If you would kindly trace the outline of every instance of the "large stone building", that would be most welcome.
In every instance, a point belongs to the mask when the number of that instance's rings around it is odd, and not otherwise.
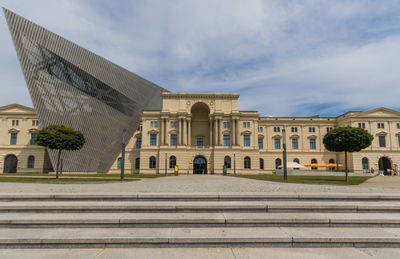
[[[323,136],[331,129],[342,126],[362,127],[369,131],[374,137],[372,145],[363,151],[349,154],[349,164],[350,170],[361,173],[365,169],[386,169],[400,163],[400,112],[384,108],[379,108],[362,112],[348,112],[337,117],[287,117],[261,116],[255,111],[239,111],[238,106],[239,94],[173,93],[162,93],[163,101],[162,110],[147,110],[142,113],[141,124],[127,145],[125,165],[126,173],[143,173],[147,174],[172,173],[175,163],[179,166],[180,173],[210,173],[221,174],[225,162],[229,173],[245,174],[270,173],[282,162],[282,129],[287,131],[287,141],[288,161],[296,161],[302,164],[318,163],[323,164],[336,162],[337,154],[326,150],[322,143]],[[37,121],[33,109],[14,104],[0,108],[0,137],[1,141],[0,162],[1,171],[5,172],[11,166],[4,166],[12,155],[17,159],[17,172],[47,172],[49,168],[45,161],[45,149],[32,144],[31,138],[37,129]],[[121,159],[116,159],[110,173],[118,173]],[[34,156],[35,161],[34,169],[29,168],[29,156]],[[338,154],[339,162],[344,163],[344,154]],[[320,168],[316,170],[326,170],[326,168]]]
[[[141,125],[136,132],[127,147],[125,167],[131,173],[141,173],[152,174],[168,172],[172,174],[174,163],[178,165],[181,173],[210,173],[221,174],[225,163],[228,168],[228,173],[271,173],[282,163],[282,130],[286,128],[287,136],[288,161],[296,161],[302,164],[318,163],[322,164],[336,163],[337,154],[326,150],[322,144],[323,137],[328,131],[336,127],[344,126],[361,127],[367,130],[375,137],[371,146],[361,152],[349,154],[349,169],[359,173],[366,169],[391,168],[400,161],[400,112],[384,108],[379,108],[362,112],[349,112],[337,117],[287,117],[261,116],[255,111],[239,111],[238,106],[238,94],[175,93],[174,93],[162,93],[163,101],[162,110],[150,111],[143,111]],[[344,154],[338,154],[339,162],[344,164]],[[118,160],[112,167],[113,172],[118,172]],[[326,170],[326,168],[320,168],[316,170]]]

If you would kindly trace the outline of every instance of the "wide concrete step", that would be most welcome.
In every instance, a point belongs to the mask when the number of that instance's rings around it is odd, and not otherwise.
[[[260,213],[8,213],[0,214],[0,227],[4,228],[17,227],[30,228],[51,227],[60,228],[83,227],[149,227],[153,228],[160,227],[240,227],[255,226],[266,227],[281,226],[294,227],[298,226],[317,227],[400,227],[400,215],[396,213],[290,213],[270,213],[262,212]]]
[[[400,247],[400,228],[312,228],[258,227],[236,228],[216,227],[214,228],[65,228],[61,229],[51,228],[16,228],[0,229],[0,247],[20,247],[24,248],[33,247],[121,247],[144,246],[218,246],[282,246],[305,247],[332,247],[336,246],[367,247]]]
[[[395,213],[400,212],[400,202],[396,201],[375,201],[373,202],[359,201],[292,201],[280,200],[282,201],[24,201],[0,202],[0,212],[29,211],[40,212],[139,212],[202,212],[225,211],[258,212],[350,212],[390,212]]]
[[[107,193],[24,193],[2,193],[0,196],[0,201],[33,200],[118,200],[208,200],[291,200],[329,200],[358,201],[400,201],[400,194],[364,193]]]

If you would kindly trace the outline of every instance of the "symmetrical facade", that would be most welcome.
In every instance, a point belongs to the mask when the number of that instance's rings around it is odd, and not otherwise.
[[[373,168],[375,172],[393,167],[400,162],[400,112],[384,108],[379,108],[362,112],[349,112],[337,117],[262,117],[255,111],[238,111],[238,94],[163,93],[163,104],[161,110],[147,110],[142,113],[140,125],[127,145],[125,165],[126,173],[144,173],[149,174],[172,173],[174,166],[178,165],[180,173],[209,173],[222,174],[224,163],[227,167],[228,173],[246,174],[271,173],[282,163],[282,130],[285,129],[288,155],[288,161],[296,161],[302,164],[318,163],[322,164],[335,163],[338,157],[340,163],[344,163],[344,155],[327,151],[322,144],[323,136],[331,129],[341,126],[361,127],[369,131],[375,137],[370,148],[349,155],[349,166],[351,171],[362,172]],[[0,107],[0,172],[11,172],[10,169],[15,167],[17,172],[46,172],[51,170],[51,166],[46,157],[45,149],[34,144],[32,140],[38,128],[39,122],[33,109],[15,104]],[[119,173],[121,164],[121,159],[114,159],[110,173]],[[28,159],[34,157],[34,164]],[[326,170],[326,168],[319,168],[316,170]]]
[[[64,171],[96,172],[103,173],[107,172],[120,152],[122,131],[126,131],[126,139],[130,139],[139,123],[141,112],[145,109],[161,109],[161,94],[164,89],[61,37],[27,20],[8,10],[3,9],[34,107],[42,127],[57,124],[63,124],[69,127],[82,131],[86,138],[86,143],[80,151],[65,151],[63,157],[65,162]],[[56,151],[49,150],[49,155],[54,167],[56,159]]]
[[[370,132],[374,137],[372,145],[368,148],[360,152],[349,154],[349,167],[351,171],[360,172],[373,169],[377,173],[379,168],[383,169],[392,168],[400,162],[400,112],[384,108],[379,108],[362,112],[351,112],[335,117],[265,117],[261,116],[255,111],[238,111],[238,94],[167,93],[163,93],[163,105],[161,110],[148,110],[143,112],[141,125],[136,132],[127,147],[125,167],[131,173],[146,173],[151,174],[173,172],[174,164],[178,165],[181,173],[209,173],[222,174],[224,163],[228,168],[228,173],[266,173],[273,172],[282,162],[282,130],[285,129],[288,155],[288,161],[295,161],[304,164],[317,163],[321,164],[336,163],[337,158],[340,163],[344,163],[344,153],[337,154],[326,150],[322,142],[324,135],[334,128],[342,126],[362,127]],[[118,161],[114,162],[112,172],[118,172]],[[327,168],[319,168],[318,170],[327,170]]]

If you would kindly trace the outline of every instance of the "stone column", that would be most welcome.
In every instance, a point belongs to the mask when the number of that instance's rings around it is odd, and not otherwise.
[[[239,137],[240,139],[239,123],[240,123],[238,119],[236,119],[236,142],[239,146],[240,145],[240,141]]]
[[[258,148],[258,123],[254,120],[253,119],[254,131],[253,129],[254,137],[254,147],[257,148]]]
[[[191,120],[188,120],[188,145],[191,146]]]
[[[231,120],[232,134],[232,145],[236,145],[236,127],[235,123],[236,124],[234,119]]]
[[[187,145],[187,123],[186,119],[181,120],[183,121],[183,144],[186,145]]]
[[[160,128],[161,140],[161,145],[165,144],[164,131],[164,120],[162,117],[161,122]]]
[[[209,142],[210,148],[213,144],[213,136],[212,132],[213,126],[213,122],[212,118],[210,118],[209,123],[210,135],[209,133],[210,137],[209,135],[210,140],[209,138]]]
[[[181,140],[182,130],[182,125],[181,120],[182,119],[178,118],[178,132],[177,136],[178,140],[178,145],[181,145],[182,144]]]
[[[218,128],[218,121],[216,118],[214,121],[214,143],[213,141],[214,146],[218,145],[218,130],[217,132]]]

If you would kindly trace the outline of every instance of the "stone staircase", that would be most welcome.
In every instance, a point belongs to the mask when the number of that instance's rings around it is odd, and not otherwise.
[[[400,247],[400,195],[380,194],[299,194],[238,193],[166,194],[161,193],[119,194],[97,194],[93,193],[71,194],[0,194],[0,248],[59,247],[177,247],[181,246],[200,247],[264,246],[281,247],[335,247],[339,246],[356,247]]]

